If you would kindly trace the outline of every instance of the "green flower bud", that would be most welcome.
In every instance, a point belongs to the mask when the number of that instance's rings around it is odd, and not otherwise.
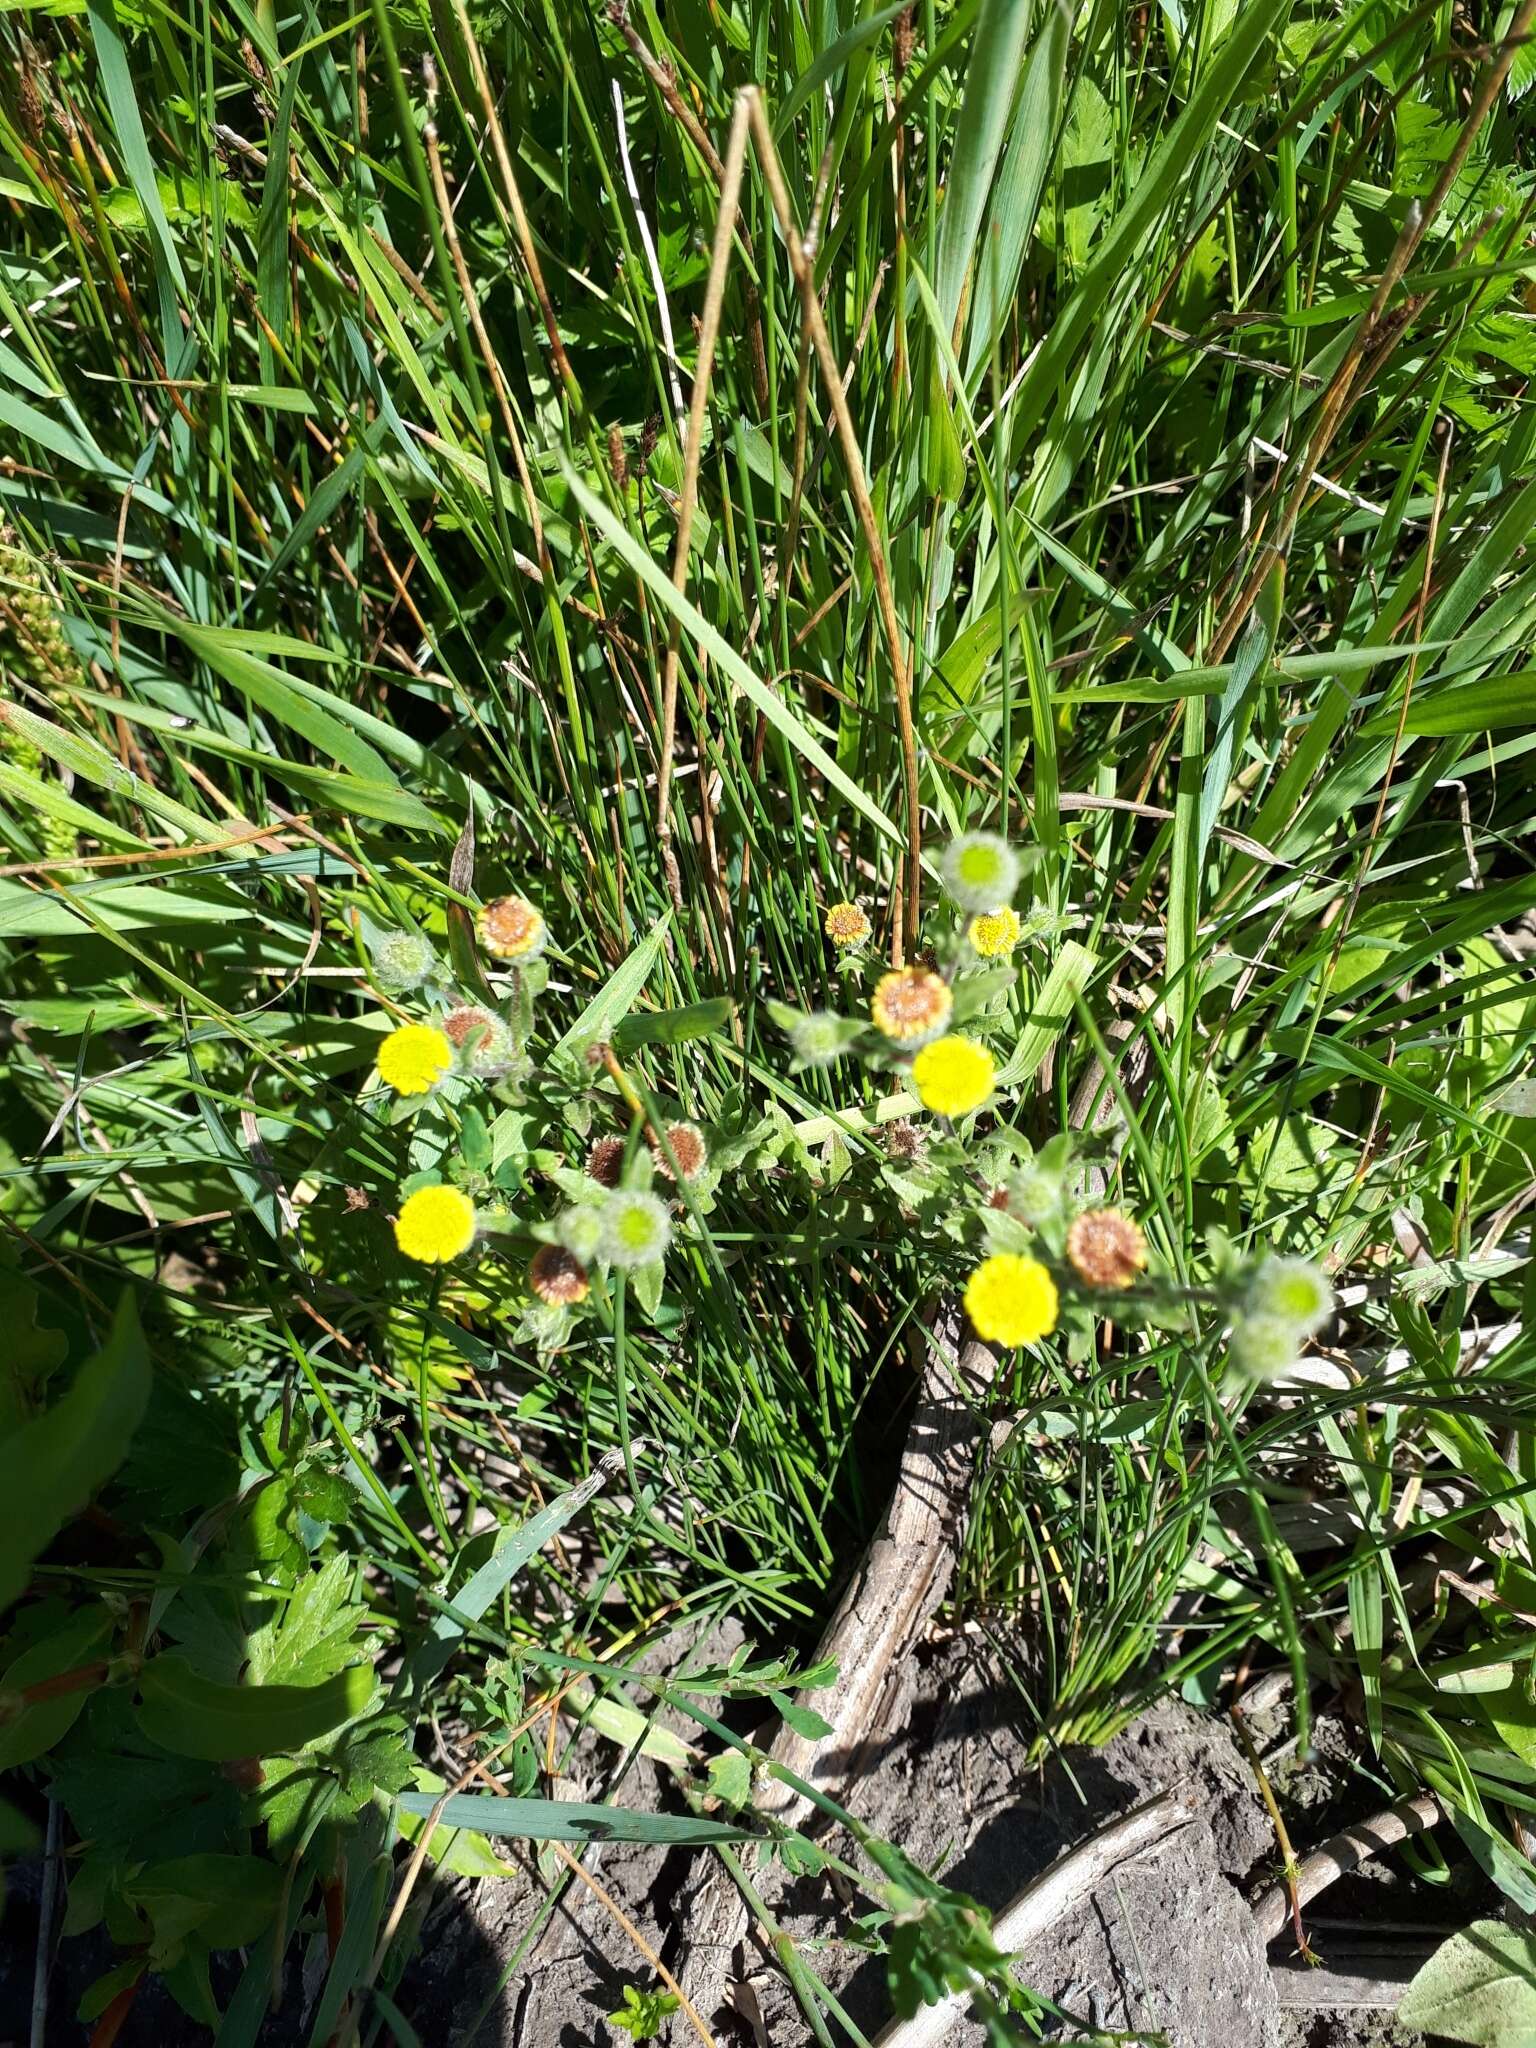
[[[951,842],[940,860],[940,874],[946,891],[962,910],[972,913],[994,913],[1010,903],[1018,887],[1021,871],[1019,858],[1005,839],[996,834],[980,832],[961,835]]]
[[[558,1242],[585,1266],[597,1258],[603,1234],[603,1213],[594,1205],[579,1204],[565,1210],[556,1218],[553,1226]]]
[[[1247,1292],[1247,1303],[1253,1312],[1286,1320],[1300,1333],[1310,1336],[1323,1326],[1335,1312],[1334,1292],[1319,1266],[1301,1258],[1271,1256],[1265,1259],[1254,1273]]]
[[[602,1208],[598,1250],[610,1264],[622,1268],[636,1268],[650,1264],[664,1256],[671,1236],[671,1224],[665,1204],[654,1196],[644,1191],[621,1189],[612,1194]]]

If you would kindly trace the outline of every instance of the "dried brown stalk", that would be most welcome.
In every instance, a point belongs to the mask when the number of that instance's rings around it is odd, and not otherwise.
[[[729,137],[703,314],[699,330],[697,359],[691,399],[672,576],[673,587],[680,596],[685,594],[692,527],[696,508],[704,426],[715,345],[717,341],[737,202],[746,152],[749,102],[746,93],[739,98]],[[672,615],[663,672],[663,732],[657,783],[657,831],[672,898],[680,914],[683,908],[680,879],[671,846],[670,794],[675,753],[680,617]]]
[[[842,369],[835,356],[817,295],[813,263],[799,232],[765,109],[756,87],[746,87],[742,96],[750,108],[754,139],[800,295],[803,310],[832,406],[853,496],[870,559],[895,691],[903,765],[908,851],[904,914],[906,952],[915,950],[921,892],[921,823],[917,756],[911,704],[910,670],[905,656],[889,572],[867,484],[857,435],[842,384]]]

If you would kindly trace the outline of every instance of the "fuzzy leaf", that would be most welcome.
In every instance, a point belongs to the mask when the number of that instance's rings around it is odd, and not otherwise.
[[[1479,1920],[1444,1943],[1414,1977],[1398,2013],[1404,2025],[1481,2048],[1530,2048],[1536,2041],[1536,1937],[1493,1920]]]

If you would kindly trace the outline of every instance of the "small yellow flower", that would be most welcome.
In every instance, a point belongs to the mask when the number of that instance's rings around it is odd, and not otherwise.
[[[543,952],[548,936],[545,919],[533,905],[520,897],[504,896],[482,906],[478,914],[477,929],[482,946],[497,959],[509,961],[526,961],[537,957]]]
[[[964,1303],[976,1332],[983,1340],[1010,1347],[1038,1341],[1055,1329],[1059,1306],[1058,1292],[1048,1270],[1038,1261],[1011,1254],[996,1254],[984,1260],[972,1273],[965,1289]]]
[[[1009,906],[995,912],[976,915],[970,921],[967,934],[973,950],[982,958],[996,958],[1010,954],[1019,942],[1022,930],[1021,920],[1017,911]]]
[[[962,1116],[977,1108],[991,1092],[995,1076],[995,1063],[990,1051],[965,1036],[952,1034],[938,1039],[919,1052],[912,1066],[912,1078],[923,1104],[932,1112],[948,1117]]]
[[[872,928],[870,920],[864,911],[851,902],[839,902],[829,907],[824,917],[824,929],[828,937],[839,951],[848,951],[864,944],[870,936]]]
[[[426,1095],[452,1068],[454,1061],[453,1046],[445,1033],[433,1025],[409,1024],[393,1030],[382,1043],[377,1058],[378,1071],[385,1083],[397,1093],[406,1096]]]
[[[950,988],[941,977],[927,968],[914,966],[884,974],[876,985],[871,1007],[873,1021],[879,1031],[887,1037],[910,1045],[924,1043],[944,1032],[954,1004]]]
[[[407,1256],[423,1263],[446,1263],[466,1251],[474,1239],[476,1224],[475,1210],[469,1198],[456,1188],[442,1184],[419,1189],[404,1201],[395,1224],[395,1237],[400,1250]]]

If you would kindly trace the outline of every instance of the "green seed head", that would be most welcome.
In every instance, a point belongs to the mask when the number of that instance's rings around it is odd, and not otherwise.
[[[797,1021],[790,1033],[792,1047],[797,1059],[806,1066],[825,1066],[838,1058],[845,1047],[842,1021],[834,1012],[820,1011],[811,1013]]]
[[[1259,1266],[1250,1285],[1248,1297],[1253,1312],[1286,1320],[1304,1335],[1314,1334],[1334,1314],[1335,1302],[1332,1290],[1320,1267],[1309,1261],[1297,1258],[1270,1257]]]
[[[602,1209],[599,1237],[599,1252],[613,1265],[624,1269],[645,1266],[664,1256],[670,1239],[671,1227],[666,1206],[652,1194],[636,1190],[617,1190]]]
[[[389,993],[406,993],[420,987],[432,974],[437,964],[435,951],[429,939],[422,933],[412,930],[392,930],[380,934],[371,950],[374,975],[379,987]]]
[[[1038,1227],[1049,1220],[1059,1211],[1062,1195],[1061,1176],[1046,1171],[1035,1165],[1026,1165],[1013,1174],[1007,1184],[1007,1209],[1025,1223]]]
[[[596,1259],[603,1233],[603,1217],[595,1206],[581,1204],[567,1209],[556,1218],[554,1227],[560,1244],[586,1266]]]

